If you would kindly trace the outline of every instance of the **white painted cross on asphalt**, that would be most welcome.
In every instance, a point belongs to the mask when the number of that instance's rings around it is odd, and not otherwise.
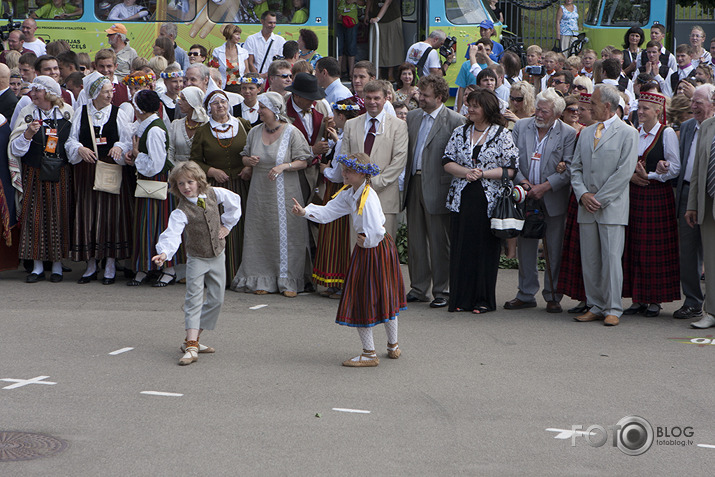
[[[14,389],[25,386],[29,384],[40,384],[53,385],[58,384],[55,382],[43,381],[50,376],[37,376],[37,377],[29,379],[0,378],[0,381],[11,382],[15,383],[1,389]]]

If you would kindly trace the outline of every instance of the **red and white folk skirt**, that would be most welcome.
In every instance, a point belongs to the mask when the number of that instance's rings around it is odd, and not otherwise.
[[[339,305],[336,319],[336,323],[353,327],[370,327],[395,319],[401,310],[406,309],[406,298],[397,249],[391,236],[387,233],[378,246],[371,248],[355,247],[352,254],[343,292]]]

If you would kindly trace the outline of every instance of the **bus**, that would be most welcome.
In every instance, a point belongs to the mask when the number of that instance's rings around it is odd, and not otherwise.
[[[337,56],[337,43],[334,30],[336,23],[336,1],[305,0],[241,0],[19,0],[15,2],[1,1],[0,16],[7,18],[11,14],[16,25],[2,24],[0,30],[6,32],[17,27],[23,19],[49,10],[44,5],[53,2],[57,8],[65,7],[68,12],[57,18],[37,18],[38,28],[36,35],[45,41],[66,40],[75,52],[87,52],[92,59],[98,49],[109,47],[105,30],[117,21],[127,26],[130,44],[140,56],[151,57],[153,44],[162,23],[171,22],[178,25],[177,44],[185,50],[198,42],[209,50],[225,42],[220,30],[224,23],[241,24],[243,40],[260,29],[260,12],[270,9],[277,12],[278,22],[275,32],[288,40],[297,40],[299,29],[307,28],[315,32],[319,40],[318,54]],[[406,52],[410,45],[423,39],[434,29],[441,29],[457,40],[457,64],[463,58],[468,44],[479,39],[479,24],[486,19],[492,19],[500,32],[501,25],[492,17],[483,0],[402,0],[404,45],[399,45]],[[362,24],[357,60],[372,59],[368,37],[375,32]],[[307,20],[302,23],[290,23],[298,3],[308,10]],[[459,63],[450,68],[446,80],[453,85],[459,68]],[[141,11],[134,20],[121,19],[121,10],[128,11]]]

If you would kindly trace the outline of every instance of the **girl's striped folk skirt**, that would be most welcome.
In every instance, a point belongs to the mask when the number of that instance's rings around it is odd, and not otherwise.
[[[350,217],[347,215],[329,223],[319,225],[318,240],[312,278],[316,284],[331,288],[343,288],[350,259]],[[324,206],[343,185],[326,180],[326,187],[323,204]]]
[[[351,258],[347,274],[345,285],[336,316],[336,323],[353,327],[371,327],[396,318],[400,310],[406,309],[406,298],[397,249],[391,236],[387,233],[384,238],[376,247],[366,248],[355,246]]]

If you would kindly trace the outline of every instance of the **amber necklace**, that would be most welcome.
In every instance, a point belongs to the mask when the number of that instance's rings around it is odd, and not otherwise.
[[[192,120],[188,118],[187,119],[185,123],[188,130],[194,130],[198,128],[201,124]],[[193,126],[188,123],[191,122],[195,124]]]
[[[216,132],[216,137],[218,145],[222,148],[227,149],[231,147],[234,137],[233,133],[228,144],[224,146],[221,142],[221,139],[217,136],[219,136],[219,134],[228,132],[233,130],[233,126],[229,123],[226,128],[227,129],[221,130],[218,128],[212,127],[212,131]]]

